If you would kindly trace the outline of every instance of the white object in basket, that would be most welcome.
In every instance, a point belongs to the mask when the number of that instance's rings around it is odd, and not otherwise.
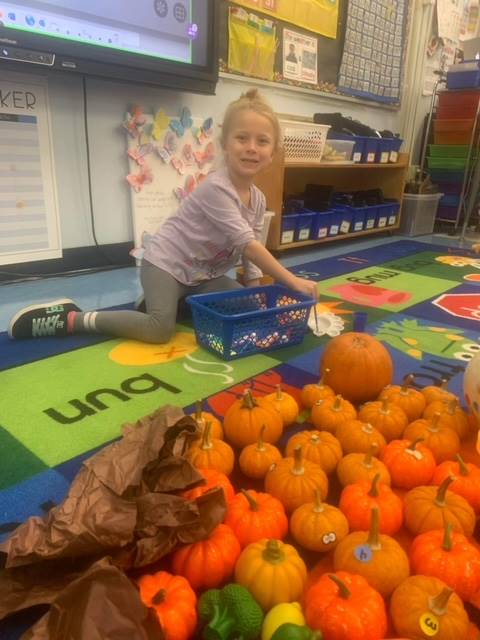
[[[283,141],[285,161],[293,163],[303,163],[307,162],[320,163],[325,145],[328,131],[331,126],[305,122],[301,122],[285,120],[280,121],[282,129],[284,141]]]

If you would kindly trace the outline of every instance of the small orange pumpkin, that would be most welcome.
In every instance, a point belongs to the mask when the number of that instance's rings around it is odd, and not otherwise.
[[[458,398],[454,397],[453,399],[446,401],[438,400],[431,403],[426,407],[423,413],[423,417],[427,419],[432,418],[435,413],[440,413],[440,417],[438,421],[438,425],[451,428],[456,432],[461,440],[465,439],[468,435],[470,430],[467,413],[459,406]]]
[[[408,419],[402,408],[389,401],[387,397],[382,400],[367,403],[361,407],[358,416],[359,420],[370,424],[378,430],[384,437],[387,442],[401,437],[408,423]]]
[[[238,460],[240,468],[246,477],[257,479],[263,479],[271,466],[282,459],[281,453],[277,447],[269,443],[264,442],[263,437],[265,430],[265,424],[261,429],[257,443],[248,445],[242,449]]]
[[[292,513],[290,520],[290,532],[295,541],[303,547],[310,550],[320,552],[327,552],[333,549],[349,532],[349,524],[344,514],[336,507],[322,502],[320,493],[316,490],[315,501],[303,504]]]
[[[439,485],[448,477],[452,477],[453,481],[449,486],[449,490],[460,495],[467,500],[474,510],[477,516],[480,516],[480,468],[473,464],[464,462],[463,458],[459,454],[456,461],[446,461],[439,465],[436,469],[432,479],[432,484]]]
[[[173,573],[184,576],[188,581],[194,590],[216,588],[231,576],[241,551],[240,543],[230,527],[224,524],[219,524],[205,540],[178,547],[172,554],[172,569]]]
[[[480,552],[477,547],[473,546],[463,534],[457,532],[453,532],[451,523],[447,523],[443,530],[433,530],[420,534],[414,539],[410,548],[410,557],[414,573],[437,577],[442,580],[450,587],[464,600],[470,600],[480,589]]]
[[[426,638],[433,637],[437,640],[450,640],[466,638],[468,632],[469,620],[460,598],[442,581],[434,577],[415,575],[407,578],[392,594],[390,604],[390,614],[395,629],[398,634],[408,638]]]
[[[235,581],[248,589],[254,598],[266,612],[277,604],[288,602],[296,602],[301,598],[307,578],[307,572],[306,565],[293,546],[274,539],[264,539],[249,545],[242,551],[235,568]]]
[[[379,400],[386,398],[396,405],[401,407],[406,414],[410,422],[421,417],[426,405],[426,401],[421,392],[411,386],[414,379],[413,373],[404,377],[403,385],[392,385],[388,386],[380,392]]]
[[[387,618],[384,599],[362,576],[342,571],[334,573],[325,573],[309,587],[304,597],[305,603],[304,609],[306,621],[310,628],[323,631],[325,640],[379,640],[385,637],[387,629]]]
[[[188,500],[194,500],[213,488],[220,487],[223,489],[225,497],[227,503],[234,497],[235,493],[233,486],[227,476],[223,473],[214,469],[202,468],[197,468],[197,471],[201,473],[205,480],[205,483],[197,487],[183,492],[182,496]]]
[[[379,509],[380,519],[380,534],[394,535],[401,528],[403,521],[403,502],[390,488],[387,484],[379,483],[381,474],[377,473],[371,482],[364,480],[345,486],[340,496],[339,507],[346,517],[352,531],[366,531],[370,527],[371,509],[375,507]]]
[[[380,341],[366,333],[348,332],[340,335],[329,341],[323,353],[320,366],[326,384],[330,386],[336,393],[340,394],[354,404],[360,404],[376,398],[383,387],[391,383],[393,376],[393,364],[392,359],[388,351]]]
[[[197,624],[196,595],[189,583],[184,577],[171,574],[165,571],[160,571],[154,574],[143,575],[136,580],[142,602],[148,607],[153,608],[160,622],[165,640],[187,640],[191,638]]]
[[[405,552],[398,542],[388,535],[379,533],[379,508],[374,506],[371,510],[371,520],[369,531],[357,531],[349,534],[336,546],[334,553],[334,567],[336,572],[341,570],[361,575],[367,580],[369,584],[383,596],[388,597],[394,590],[410,573],[409,561]]]
[[[281,415],[271,402],[263,397],[253,397],[250,390],[246,390],[242,398],[234,402],[225,413],[224,420],[224,431],[226,439],[236,447],[241,448],[258,441],[261,429],[265,425],[265,430],[263,438],[265,442],[274,443],[281,437],[283,430],[283,423]]]
[[[338,440],[334,435],[327,431],[309,430],[305,430],[291,436],[286,447],[286,456],[292,456],[295,448],[300,445],[305,459],[319,465],[327,475],[334,471],[343,455],[341,446]]]
[[[276,387],[276,391],[263,397],[270,400],[277,410],[278,410],[282,417],[284,427],[287,427],[295,423],[299,414],[299,407],[295,398],[291,395],[283,391],[279,383]]]
[[[189,416],[193,418],[199,427],[200,435],[202,435],[207,422],[211,423],[211,437],[218,439],[223,439],[224,436],[222,424],[218,418],[211,413],[202,410],[202,401],[198,400],[195,404],[195,413]]]
[[[455,457],[458,453],[460,449],[460,441],[458,435],[452,428],[439,426],[440,413],[436,412],[429,419],[421,418],[413,421],[405,429],[403,438],[414,441],[422,438],[425,446],[431,450],[437,464]]]
[[[252,543],[265,538],[283,539],[288,531],[288,520],[281,502],[269,494],[257,492],[253,490],[247,491],[242,489],[229,504],[225,522],[233,531],[243,548]]]
[[[231,447],[225,442],[218,439],[212,438],[210,434],[211,424],[207,423],[203,432],[201,439],[193,442],[188,450],[186,455],[189,461],[196,467],[214,469],[223,473],[228,476],[232,472],[234,464],[234,453]]]
[[[335,434],[340,443],[345,454],[354,453],[367,453],[374,445],[376,452],[380,453],[386,444],[385,439],[381,433],[370,424],[355,419],[346,421],[338,425]]]
[[[302,406],[308,409],[311,409],[315,403],[328,397],[332,397],[336,396],[330,386],[324,384],[324,380],[322,375],[318,383],[305,385],[301,391],[301,400]]]
[[[314,404],[311,410],[311,421],[316,429],[326,431],[335,434],[338,425],[345,421],[355,419],[357,414],[355,407],[347,400],[338,395],[333,398],[327,398]]]
[[[337,465],[337,474],[340,484],[344,487],[350,484],[363,480],[371,482],[376,475],[380,474],[380,482],[389,485],[391,484],[390,474],[384,463],[374,456],[374,452],[377,448],[373,448],[365,454],[361,453],[352,453],[345,456]]]
[[[450,522],[455,530],[469,537],[472,536],[475,526],[475,513],[467,501],[459,495],[447,490],[453,478],[446,478],[438,488],[434,486],[419,486],[409,491],[404,498],[404,506],[405,524],[409,531],[415,535],[434,529],[441,529],[445,521]]]
[[[320,466],[303,458],[301,447],[295,447],[293,456],[284,458],[271,468],[265,476],[265,490],[282,502],[287,512],[291,512],[306,502],[312,502],[315,498],[315,492],[319,489],[322,501],[328,494],[328,478]]]
[[[436,466],[435,460],[432,452],[426,447],[420,444],[420,440],[412,441],[404,439],[400,440],[393,440],[386,446],[382,452],[381,459],[388,469],[390,473],[393,486],[404,489],[411,489],[416,486],[428,484],[432,479]]]
[[[430,385],[425,387],[420,390],[426,401],[427,406],[431,403],[435,401],[447,401],[451,400],[456,399],[456,395],[448,391],[448,380],[444,378],[441,381],[440,385]]]

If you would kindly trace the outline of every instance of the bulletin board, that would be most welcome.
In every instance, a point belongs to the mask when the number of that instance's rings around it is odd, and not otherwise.
[[[294,12],[293,7],[301,6],[296,2],[290,2],[291,14],[288,20],[277,16],[287,17],[286,5],[279,0],[238,0],[221,2],[220,11],[220,71],[269,81],[283,85],[291,85],[326,93],[354,96],[363,100],[395,105],[400,105],[406,45],[409,0],[322,0],[325,5],[335,6],[336,29],[325,29],[326,36],[316,30],[304,28],[305,20],[301,20],[302,11]],[[317,9],[320,0],[314,0]]]
[[[135,105],[127,113],[122,127],[127,131],[127,154],[129,170],[126,176],[126,182],[131,191],[132,212],[134,232],[134,247],[130,253],[138,260],[142,258],[145,245],[148,239],[165,220],[177,210],[182,200],[198,186],[212,168],[216,155],[216,150],[213,117],[193,115],[187,106],[182,107],[177,114],[167,114],[161,107],[154,113],[144,112],[141,105]]]

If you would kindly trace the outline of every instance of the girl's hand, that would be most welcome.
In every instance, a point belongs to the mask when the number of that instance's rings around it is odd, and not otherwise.
[[[297,277],[295,279],[292,283],[292,288],[297,291],[303,293],[318,302],[318,292],[317,283],[313,281]]]
[[[480,243],[476,243],[472,245],[472,250],[476,253],[480,253]]]

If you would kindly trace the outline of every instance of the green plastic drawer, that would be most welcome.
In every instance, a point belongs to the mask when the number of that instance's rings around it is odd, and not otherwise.
[[[447,157],[435,157],[427,156],[427,162],[429,168],[460,170],[465,168],[467,163],[467,158]]]
[[[453,158],[466,158],[468,155],[469,145],[446,145],[431,144],[429,147],[429,155],[434,157]]]

